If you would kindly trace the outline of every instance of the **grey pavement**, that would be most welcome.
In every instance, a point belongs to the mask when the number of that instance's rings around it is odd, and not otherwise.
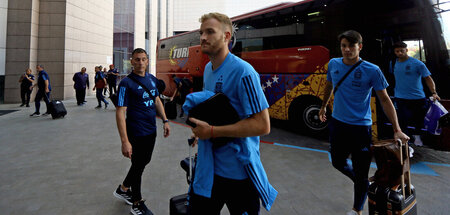
[[[34,104],[29,108],[19,108],[17,104],[0,104],[0,110],[19,110],[0,116],[0,164],[1,168],[0,181],[0,214],[106,214],[110,215],[129,214],[130,207],[114,197],[112,193],[125,176],[131,162],[121,155],[120,141],[115,122],[115,114],[114,107],[96,110],[96,100],[91,95],[86,106],[78,107],[74,99],[64,101],[69,114],[65,118],[54,120],[49,117],[29,118],[34,109]],[[352,206],[352,182],[332,167],[327,154],[323,150],[328,146],[326,141],[296,134],[273,126],[271,134],[261,140],[280,144],[271,144],[261,143],[261,157],[270,181],[279,192],[277,199],[270,213],[262,209],[260,214],[292,215],[309,214],[345,214]],[[171,136],[167,138],[158,136],[151,163],[145,170],[142,183],[142,193],[148,205],[156,215],[169,213],[169,198],[186,192],[188,187],[186,183],[185,175],[178,162],[189,154],[186,141],[190,134],[190,129],[185,126],[171,122]],[[447,214],[450,209],[450,163],[429,166],[438,175],[412,174],[412,180],[417,190],[418,214]],[[449,153],[440,151],[436,156],[447,160]],[[162,132],[161,120],[157,120],[158,132]],[[45,112],[45,106],[42,101],[41,112]],[[317,149],[307,150],[313,145],[317,145]],[[229,214],[225,207],[222,214]],[[368,214],[366,205],[364,214]],[[372,168],[370,175],[376,170]],[[182,118],[175,121],[182,122]]]

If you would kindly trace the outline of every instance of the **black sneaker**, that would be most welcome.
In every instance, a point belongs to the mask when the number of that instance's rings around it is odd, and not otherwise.
[[[148,209],[144,203],[144,200],[142,200],[137,203],[138,204],[133,204],[131,210],[130,210],[133,215],[153,215],[153,213]]]
[[[119,186],[113,193],[113,195],[119,199],[123,200],[124,201],[129,205],[132,205],[132,199],[131,201],[132,195],[131,190],[129,189],[125,192],[124,192],[120,189],[121,185],[119,185]]]
[[[26,106],[25,105],[25,104],[21,104],[20,107]]]
[[[101,109],[103,107],[99,105],[100,106],[96,106],[95,109]]]
[[[51,114],[49,112],[45,112],[42,116],[46,116]]]
[[[32,114],[31,113],[30,117],[39,117],[40,115],[40,113],[36,112]]]
[[[26,107],[30,107],[30,105],[28,104],[26,104]]]

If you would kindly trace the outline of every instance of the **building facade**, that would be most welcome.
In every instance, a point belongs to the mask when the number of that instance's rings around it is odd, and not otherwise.
[[[27,68],[32,68],[34,76],[38,73],[35,69],[37,64],[42,64],[49,75],[52,88],[51,98],[56,99],[64,99],[73,98],[75,94],[72,79],[74,73],[79,72],[85,66],[93,84],[94,67],[100,65],[106,67],[114,63],[122,74],[129,73],[132,69],[130,63],[131,53],[134,48],[145,48],[149,54],[151,59],[155,59],[156,45],[158,37],[172,36],[166,32],[172,32],[169,18],[171,17],[173,0],[160,0],[156,1],[148,0],[71,0],[0,0],[0,103],[20,103],[20,85],[17,81]],[[154,60],[150,60],[153,67],[150,72],[154,71]],[[158,14],[166,16],[158,20]],[[165,11],[158,13],[158,8]],[[89,89],[88,94],[94,94]]]
[[[74,73],[80,71],[82,67],[86,67],[93,82],[93,69],[95,65],[107,64],[109,60],[112,64],[113,34],[113,2],[105,0],[2,0],[2,10],[7,11],[7,18],[1,17],[0,22],[6,23],[6,38],[0,38],[0,43],[5,42],[5,60],[0,59],[0,65],[4,63],[4,69],[0,68],[0,75],[4,74],[4,83],[1,87],[4,91],[4,103],[16,103],[20,101],[20,88],[18,80],[28,67],[33,70],[33,74],[37,74],[35,68],[37,64],[41,64],[49,75],[52,87],[52,98],[58,99],[73,98],[74,94],[72,77]]]

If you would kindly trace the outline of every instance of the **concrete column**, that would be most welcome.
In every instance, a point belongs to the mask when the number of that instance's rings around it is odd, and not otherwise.
[[[134,48],[141,48],[145,49],[145,20],[146,0],[135,0],[135,10],[134,17],[135,21],[134,34]]]
[[[44,66],[44,70],[48,73],[52,90],[51,95],[51,99],[64,99],[64,78],[65,72],[64,68],[65,54],[66,20],[66,1],[40,0],[39,21],[39,36],[38,43],[37,62]]]
[[[4,100],[4,96],[5,70],[6,52],[7,24],[8,4],[8,0],[0,0],[0,102],[1,104]]]
[[[6,49],[5,72],[5,103],[16,103],[20,102],[20,85],[17,81],[27,68],[32,68],[34,74],[36,74],[35,67],[38,57],[38,36],[39,32],[38,28],[39,24],[39,6],[40,0],[8,0],[7,27]]]
[[[149,43],[150,51],[149,49],[150,61],[150,72],[155,75],[156,73],[156,53],[157,41],[158,21],[158,1],[152,0],[150,2],[150,12],[149,17],[150,15],[149,38]]]
[[[5,74],[5,67],[6,47],[6,43],[7,33],[6,35],[7,28],[7,24],[8,4],[8,0],[0,0],[0,76],[4,76]]]
[[[160,38],[158,39],[166,38],[167,36],[166,28],[167,26],[166,20],[167,22],[166,16],[167,18],[167,0],[159,0],[159,8],[160,22],[158,23],[160,27],[159,29],[160,31]]]
[[[166,0],[167,2],[167,12],[166,16],[167,24],[166,22],[167,28],[166,27],[167,37],[173,36],[173,31],[174,31],[173,27],[174,21],[174,0]]]

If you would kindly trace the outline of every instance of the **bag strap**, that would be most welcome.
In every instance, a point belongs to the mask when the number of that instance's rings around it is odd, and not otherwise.
[[[336,92],[338,89],[338,88],[341,84],[352,71],[359,65],[364,61],[362,60],[359,61],[351,67],[348,71],[341,79],[336,85],[333,90],[333,93],[336,94]]]
[[[392,75],[393,73],[394,75],[394,70],[397,59],[398,58],[396,58],[392,60],[390,64],[391,68]]]
[[[151,93],[149,89],[134,77],[130,74],[127,76],[129,78],[135,82],[139,85],[150,95],[151,95]]]

